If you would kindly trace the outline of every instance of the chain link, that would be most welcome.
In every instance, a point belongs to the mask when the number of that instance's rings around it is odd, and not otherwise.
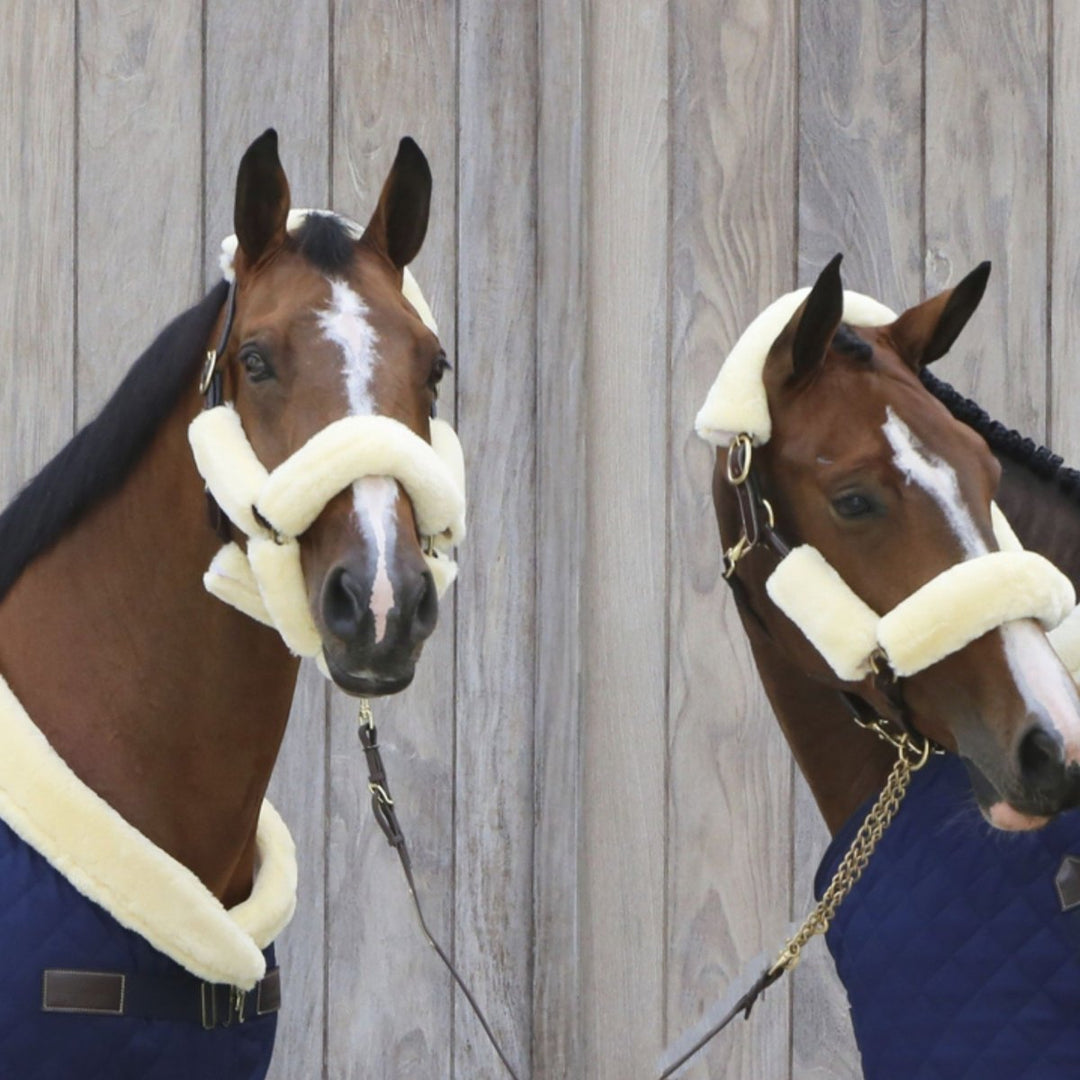
[[[913,774],[925,765],[931,755],[931,745],[927,739],[919,745],[905,735],[898,740],[898,757],[880,794],[861,825],[822,898],[795,934],[785,945],[769,974],[790,971],[798,964],[802,949],[813,937],[826,932],[838,908],[862,875],[876,846],[898,811]]]

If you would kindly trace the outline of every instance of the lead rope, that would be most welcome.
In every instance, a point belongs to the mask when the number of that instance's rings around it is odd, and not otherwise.
[[[520,1080],[500,1046],[482,1010],[446,953],[429,930],[419,900],[405,838],[397,817],[395,804],[389,790],[388,781],[381,755],[369,700],[361,697],[359,706],[358,733],[368,766],[369,782],[374,817],[390,846],[397,852],[422,933],[447,969],[469,1004],[484,1032],[510,1077]]]
[[[878,842],[898,811],[913,774],[924,766],[931,756],[932,744],[924,738],[918,743],[905,733],[899,737],[878,733],[897,747],[898,755],[881,792],[862,823],[822,898],[794,935],[787,941],[776,960],[738,1001],[731,1010],[685,1053],[662,1073],[659,1080],[667,1080],[699,1051],[741,1012],[747,1019],[753,1006],[766,989],[798,964],[802,950],[812,938],[827,931],[837,909],[861,877]]]

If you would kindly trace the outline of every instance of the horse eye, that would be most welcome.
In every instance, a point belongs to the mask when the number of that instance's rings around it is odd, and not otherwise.
[[[841,518],[849,520],[870,516],[875,513],[877,508],[874,502],[866,496],[857,492],[851,492],[840,496],[832,501],[832,507]]]
[[[274,371],[265,355],[258,348],[250,348],[243,351],[239,357],[251,382],[260,382],[274,377]]]
[[[438,386],[444,374],[451,366],[444,351],[440,351],[433,361],[432,366],[427,385],[432,392],[436,394]]]

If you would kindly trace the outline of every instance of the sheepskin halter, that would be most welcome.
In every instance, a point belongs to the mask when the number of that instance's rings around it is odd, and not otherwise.
[[[1080,668],[1080,618],[1075,617],[1076,598],[1071,582],[1044,557],[1024,549],[996,505],[991,509],[999,551],[964,560],[937,575],[886,614],[876,613],[851,589],[817,549],[804,544],[785,554],[765,584],[770,599],[793,621],[842,681],[857,682],[878,669],[883,659],[897,676],[910,676],[942,660],[990,630],[1016,619],[1034,618],[1047,630],[1060,626],[1055,644],[1071,672]],[[696,419],[697,434],[715,446],[746,447],[767,443],[772,433],[763,373],[768,351],[811,291],[806,287],[777,299],[750,324],[724,363]],[[896,320],[895,313],[869,297],[845,290],[843,318],[850,326],[884,326]]]
[[[247,537],[246,550],[230,542],[217,553],[203,579],[207,591],[256,620],[277,629],[292,653],[302,656],[321,656],[321,638],[311,616],[300,560],[299,540],[331,499],[365,476],[391,477],[399,482],[411,499],[428,566],[440,598],[456,577],[457,567],[450,552],[465,536],[465,487],[463,453],[452,426],[433,417],[430,444],[400,422],[387,416],[349,416],[331,423],[270,473],[258,460],[234,407],[227,403],[202,411],[189,426],[189,440],[198,470],[210,492],[232,524]],[[404,270],[403,293],[429,329],[438,333],[431,311],[409,270]],[[234,282],[233,259],[238,244],[235,235],[222,242],[221,266],[226,279]],[[288,217],[288,231],[295,232],[307,217],[324,211],[292,210]],[[334,215],[356,240],[364,230],[353,221]]]

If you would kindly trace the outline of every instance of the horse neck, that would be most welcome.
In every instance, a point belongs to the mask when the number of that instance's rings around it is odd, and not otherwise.
[[[251,886],[258,815],[288,717],[298,667],[275,634],[207,595],[200,580],[219,542],[207,525],[204,493],[186,444],[186,426],[199,404],[193,393],[166,421],[142,459],[118,491],[100,502],[70,531],[29,565],[0,605],[0,670],[32,719],[76,775],[154,843],[188,867],[228,906],[246,897]]]
[[[877,737],[854,723],[837,690],[812,678],[788,658],[770,636],[760,616],[771,604],[764,587],[765,578],[775,565],[773,553],[756,549],[741,563],[733,594],[764,690],[800,770],[831,833],[835,833],[867,798],[877,793],[884,784],[893,761],[893,751]],[[721,465],[714,474],[714,500],[723,543],[729,547],[740,534],[737,504]]]
[[[1080,507],[1073,496],[1063,491],[1055,479],[1036,476],[1027,466],[1004,457],[998,457],[1002,465],[1002,476],[996,500],[1024,546],[1041,554],[1067,575],[1080,593],[1080,546],[1075,542],[1080,530]]]

